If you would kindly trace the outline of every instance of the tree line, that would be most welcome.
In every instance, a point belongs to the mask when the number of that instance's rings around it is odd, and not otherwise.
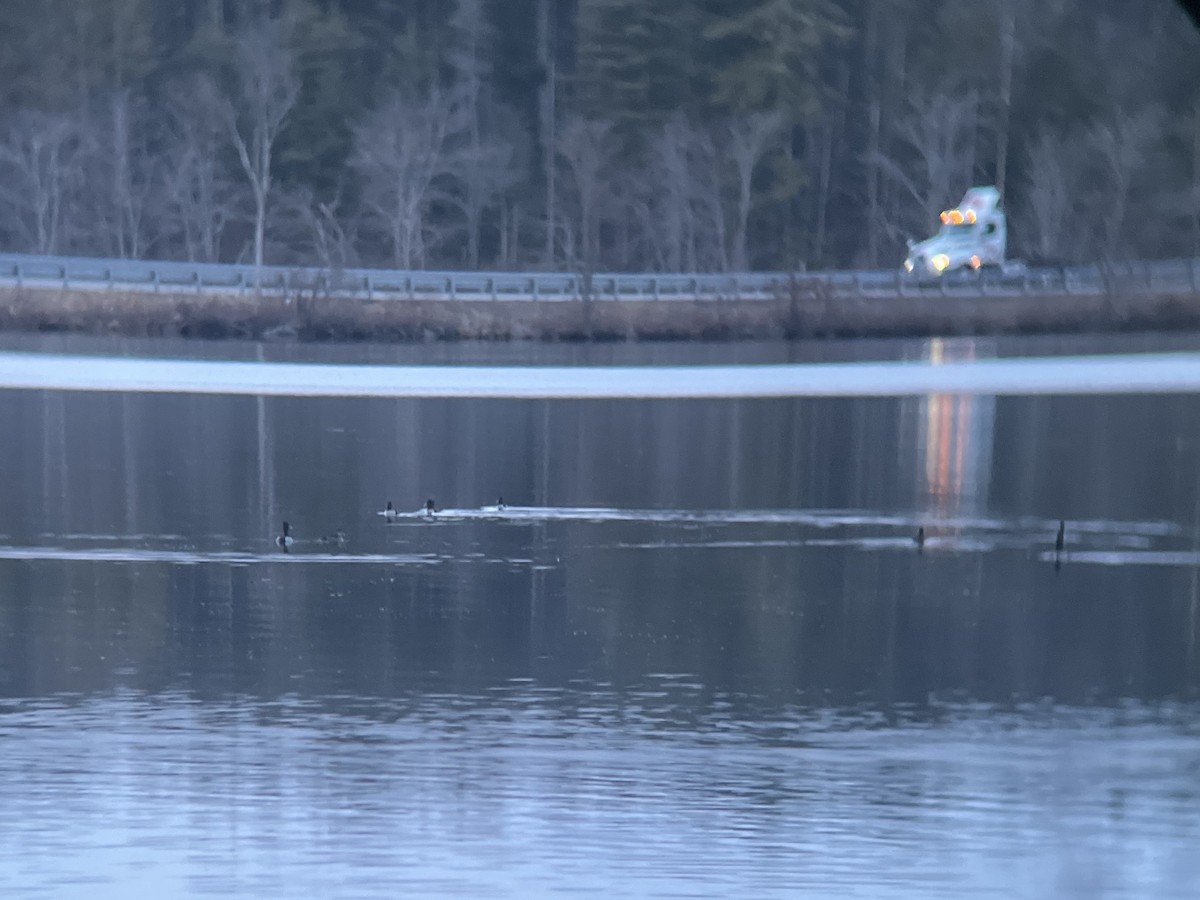
[[[22,252],[333,266],[682,271],[895,266],[906,238],[927,235],[940,211],[974,183],[998,184],[1011,217],[1010,251],[1033,259],[1065,261],[1200,255],[1200,37],[1170,0],[1004,0],[968,4],[950,0],[296,0],[7,0],[0,46],[0,248]]]

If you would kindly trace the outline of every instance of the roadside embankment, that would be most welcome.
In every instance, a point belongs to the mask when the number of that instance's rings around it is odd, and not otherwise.
[[[158,293],[18,287],[0,289],[0,330],[33,332],[64,331],[94,334],[245,339],[372,341],[489,340],[710,340],[833,337],[891,337],[1181,330],[1200,330],[1200,294],[1129,292],[1125,293],[1000,296],[824,297],[817,291],[797,291],[771,299],[505,301],[378,299],[306,294],[282,295]]]

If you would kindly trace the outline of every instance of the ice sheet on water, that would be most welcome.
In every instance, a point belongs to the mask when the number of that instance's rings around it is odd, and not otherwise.
[[[719,366],[429,366],[341,365],[69,356],[53,354],[0,353],[0,388],[23,389],[154,392],[289,396],[556,399],[623,398],[845,397],[916,396],[941,393],[999,395],[1171,393],[1200,391],[1200,354],[1180,353],[976,360],[935,363],[921,361]]]

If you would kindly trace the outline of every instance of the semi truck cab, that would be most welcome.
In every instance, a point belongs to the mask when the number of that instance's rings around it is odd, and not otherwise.
[[[908,241],[908,254],[904,262],[904,269],[907,273],[922,276],[938,276],[961,269],[980,269],[987,266],[1004,266],[1006,250],[1006,217],[1000,206],[1000,192],[990,185],[969,188],[958,207],[941,212],[941,227],[935,235],[918,243]]]

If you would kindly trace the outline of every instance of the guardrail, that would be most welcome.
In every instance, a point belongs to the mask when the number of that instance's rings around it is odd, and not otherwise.
[[[672,300],[777,300],[783,298],[850,299],[868,297],[944,296],[949,297],[1199,293],[1200,259],[1191,259],[1058,267],[1012,267],[1004,271],[957,273],[934,279],[917,279],[897,271],[772,272],[729,274],[594,274],[590,278],[574,273],[459,272],[302,268],[40,256],[0,253],[0,285],[80,291],[130,291],[160,293],[305,295],[384,300],[561,301]]]

